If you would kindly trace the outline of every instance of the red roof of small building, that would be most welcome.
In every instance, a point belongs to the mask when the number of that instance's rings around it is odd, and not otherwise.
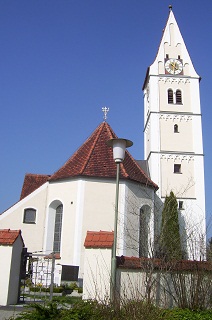
[[[112,147],[108,147],[106,144],[107,141],[113,138],[117,138],[117,137],[107,122],[102,122],[93,133],[77,151],[68,160],[64,165],[49,178],[49,181],[53,181],[78,176],[96,177],[109,178],[116,178],[116,165],[113,158],[113,152]],[[127,179],[135,181],[154,188],[154,189],[158,189],[158,186],[150,179],[133,158],[127,150],[126,152],[125,159],[120,165],[120,179]]]
[[[0,245],[13,245],[16,240],[19,236],[19,235],[21,236],[21,240],[22,240],[24,246],[24,244],[23,239],[21,234],[21,230],[13,230],[7,229],[3,229],[1,230],[0,231]]]
[[[20,200],[21,200],[30,194],[41,186],[46,182],[47,182],[50,176],[48,175],[37,174],[33,174],[27,173],[25,176],[25,177],[21,193]]]
[[[84,244],[85,248],[111,248],[113,244],[114,237],[114,233],[113,232],[105,231],[87,231],[87,233]]]

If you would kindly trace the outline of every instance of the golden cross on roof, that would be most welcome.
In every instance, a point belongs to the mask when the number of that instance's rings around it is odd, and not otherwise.
[[[105,107],[102,107],[102,110],[104,114],[103,118],[105,122],[107,118],[107,113],[109,112],[109,108]]]

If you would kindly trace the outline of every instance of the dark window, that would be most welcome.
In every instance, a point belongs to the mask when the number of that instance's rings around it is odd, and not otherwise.
[[[53,248],[53,252],[60,252],[61,237],[62,221],[63,209],[63,205],[59,205],[56,209],[55,222],[54,237]]]
[[[36,223],[36,210],[32,208],[28,208],[24,210],[24,216],[23,223],[34,224]]]
[[[182,94],[180,90],[176,90],[176,104],[182,104]]]
[[[79,266],[72,266],[66,265],[62,265],[62,268],[61,281],[78,281],[78,278]]]
[[[179,201],[179,207],[178,207],[181,211],[183,208],[183,201]]]
[[[166,54],[166,58],[168,59],[169,58],[169,54]]]
[[[178,59],[181,59],[180,55],[178,55]]]
[[[148,255],[148,243],[149,225],[150,211],[150,207],[146,205],[140,209],[140,219],[139,238],[139,257],[147,257]]]
[[[168,103],[170,103],[170,104],[174,102],[173,99],[173,91],[174,90],[170,89],[168,91]]]
[[[181,164],[174,164],[174,173],[181,173]]]
[[[178,125],[176,123],[174,126],[174,133],[178,133],[179,132],[178,129]]]

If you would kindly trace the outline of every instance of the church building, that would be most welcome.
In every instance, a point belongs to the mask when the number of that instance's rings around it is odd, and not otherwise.
[[[85,142],[60,169],[51,175],[26,174],[23,185],[20,200],[0,216],[1,228],[21,229],[23,238],[29,252],[43,252],[47,255],[54,252],[59,260],[59,266],[71,266],[75,273],[77,268],[79,278],[83,278],[84,254],[84,243],[87,231],[113,231],[116,178],[116,165],[114,161],[112,148],[107,146],[106,141],[117,137],[107,122],[103,121]],[[154,221],[154,196],[157,186],[126,150],[125,160],[120,165],[120,184],[118,242],[118,255],[138,256],[142,248],[141,241],[142,236],[140,231],[140,210],[148,215],[149,227],[152,229],[148,236],[150,241],[154,231],[150,221]]]
[[[120,165],[120,184],[117,255],[132,256],[155,256],[155,244],[159,236],[162,207],[166,195],[173,191],[177,197],[182,238],[188,259],[199,259],[201,253],[198,248],[204,250],[205,240],[205,211],[204,168],[199,87],[200,77],[196,72],[193,65],[171,8],[169,16],[155,60],[152,65],[148,68],[143,87],[144,95],[144,149],[145,160],[136,161],[127,150],[125,160]],[[0,229],[20,229],[26,246],[29,252],[43,252],[47,255],[54,253],[59,261],[55,266],[58,270],[63,266],[69,266],[77,273],[79,279],[83,278],[84,254],[85,250],[84,245],[87,231],[113,231],[116,181],[116,165],[114,161],[112,148],[107,146],[106,141],[117,137],[105,118],[90,136],[58,171],[50,175],[26,174],[21,193],[20,200],[0,215]],[[56,282],[60,282],[58,271]]]

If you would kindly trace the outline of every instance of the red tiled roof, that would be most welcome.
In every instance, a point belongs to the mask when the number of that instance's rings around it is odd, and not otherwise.
[[[21,200],[30,194],[44,184],[44,183],[48,181],[49,177],[48,175],[34,174],[29,174],[29,173],[25,175],[25,177],[21,193],[20,200]]]
[[[206,261],[195,261],[189,260],[169,261],[167,262],[161,259],[155,258],[149,258],[141,257],[143,258],[134,257],[130,257],[120,256],[122,257],[117,257],[117,265],[119,268],[128,269],[158,270],[175,271],[198,271],[196,270],[212,271],[212,266],[210,262]]]
[[[20,234],[22,241],[23,243],[23,240],[21,234],[21,230],[15,230],[5,229],[1,229],[0,232],[0,245],[14,245],[12,244],[14,243]]]
[[[114,235],[113,232],[105,231],[98,231],[100,232],[92,231],[87,231],[87,233],[84,244],[85,248],[111,248],[113,244]]]
[[[49,181],[51,181],[73,177],[78,176],[100,177],[107,178],[116,178],[116,165],[113,159],[113,153],[112,148],[106,145],[106,141],[117,137],[107,122],[102,122],[92,134],[78,150],[68,160],[64,165],[49,178]],[[158,189],[157,185],[149,178],[139,166],[127,150],[126,153],[125,160],[121,163],[120,168],[120,179],[129,179],[147,185],[156,189]]]

